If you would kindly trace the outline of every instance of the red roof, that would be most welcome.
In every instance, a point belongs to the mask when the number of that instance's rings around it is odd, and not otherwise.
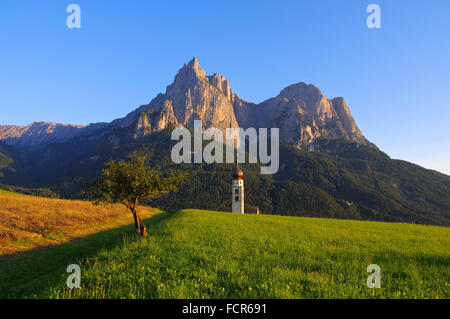
[[[238,164],[237,164],[233,171],[233,177],[238,179],[242,179],[243,177],[243,172],[240,168]]]

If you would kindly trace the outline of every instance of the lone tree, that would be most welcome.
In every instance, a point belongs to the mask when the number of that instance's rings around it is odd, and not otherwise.
[[[100,203],[107,204],[121,203],[127,207],[133,214],[136,232],[143,238],[147,236],[147,230],[137,210],[140,200],[152,200],[160,197],[172,191],[177,191],[177,186],[184,181],[185,175],[176,171],[170,170],[167,176],[163,176],[157,169],[153,169],[148,166],[148,155],[144,155],[135,151],[128,156],[129,161],[122,160],[116,161],[112,160],[107,163],[103,169],[100,177],[88,187],[88,193],[92,196],[94,206]]]

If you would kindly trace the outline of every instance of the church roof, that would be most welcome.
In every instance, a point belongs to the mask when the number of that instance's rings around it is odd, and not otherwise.
[[[238,177],[242,178],[243,176],[243,172],[240,168],[238,164],[237,164],[233,170],[233,177],[238,178]]]

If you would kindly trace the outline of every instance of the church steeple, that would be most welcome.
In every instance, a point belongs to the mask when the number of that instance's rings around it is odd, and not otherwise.
[[[232,212],[235,213],[239,213],[244,214],[244,189],[243,172],[240,168],[238,164],[237,164],[235,168],[233,170],[232,193]]]

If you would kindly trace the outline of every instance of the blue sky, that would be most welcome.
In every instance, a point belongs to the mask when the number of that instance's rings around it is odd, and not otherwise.
[[[220,73],[227,77],[233,90],[244,99],[259,102],[276,95],[287,85],[303,81],[317,85],[327,97],[344,96],[365,136],[392,157],[406,160],[450,174],[450,0],[410,1],[319,0],[311,1],[124,1],[50,0],[42,1],[2,0],[0,14],[0,124],[25,125],[34,121],[49,121],[79,124],[113,120],[148,102],[171,83],[176,71],[195,55],[207,74]],[[382,29],[366,28],[366,6],[372,3],[380,4]],[[81,29],[68,29],[66,25],[66,8],[71,2],[81,6]]]

